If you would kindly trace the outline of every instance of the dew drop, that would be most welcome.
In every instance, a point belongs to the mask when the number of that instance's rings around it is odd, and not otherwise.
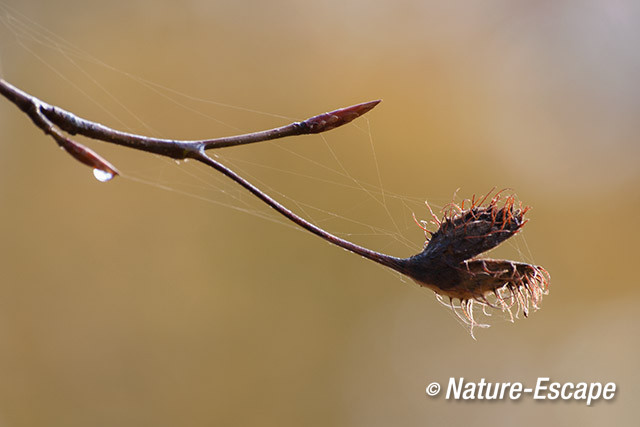
[[[101,182],[106,182],[111,180],[114,176],[113,172],[106,171],[99,169],[95,168],[97,169],[93,169],[93,173],[96,179]]]

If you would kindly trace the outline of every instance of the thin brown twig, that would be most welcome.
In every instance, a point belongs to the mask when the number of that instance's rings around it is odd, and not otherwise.
[[[177,159],[193,158],[198,157],[198,153],[204,150],[227,147],[300,135],[321,133],[346,124],[374,108],[381,100],[376,100],[355,105],[314,116],[303,121],[272,129],[240,135],[202,140],[184,140],[156,138],[119,131],[89,120],[79,117],[72,113],[56,106],[51,105],[21,90],[0,78],[0,93],[16,105],[31,118],[34,123],[47,134],[52,135],[63,148],[67,142],[61,142],[62,134],[54,126],[72,135],[78,134],[91,138]],[[94,167],[96,162],[87,162],[81,158],[77,160]]]

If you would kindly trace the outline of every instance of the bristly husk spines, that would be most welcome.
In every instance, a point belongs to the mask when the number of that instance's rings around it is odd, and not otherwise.
[[[405,267],[406,273],[422,286],[428,287],[436,292],[442,302],[452,307],[460,319],[470,327],[481,326],[474,318],[473,309],[474,304],[480,304],[485,312],[488,307],[508,312],[512,321],[514,316],[511,309],[516,308],[516,318],[521,311],[526,318],[531,309],[538,309],[543,295],[547,294],[550,277],[547,271],[539,266],[513,261],[475,258],[481,254],[497,246],[517,233],[528,221],[523,217],[529,208],[517,203],[513,195],[504,196],[499,191],[487,204],[483,204],[491,192],[479,200],[466,200],[471,205],[465,210],[463,201],[460,206],[452,202],[443,209],[443,215],[440,220],[430,210],[438,229],[432,233],[427,230],[425,222],[420,227],[431,235],[423,251],[407,260]],[[458,300],[460,305],[454,305],[454,300]]]

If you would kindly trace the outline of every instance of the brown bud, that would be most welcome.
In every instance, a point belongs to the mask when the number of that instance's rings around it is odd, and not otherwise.
[[[366,113],[376,106],[376,105],[382,101],[376,100],[364,103],[363,103],[321,114],[308,119],[299,124],[305,128],[305,133],[318,133],[330,130],[348,123]]]

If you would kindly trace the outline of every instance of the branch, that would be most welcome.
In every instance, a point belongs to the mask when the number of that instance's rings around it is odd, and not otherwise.
[[[63,131],[177,159],[193,158],[215,169],[239,184],[279,213],[306,230],[329,242],[408,276],[421,285],[449,298],[450,306],[469,327],[480,326],[474,319],[473,303],[510,312],[512,306],[527,315],[530,307],[536,309],[547,289],[550,279],[549,274],[542,267],[505,260],[479,259],[478,255],[497,246],[521,230],[527,221],[524,216],[529,208],[516,205],[514,196],[503,197],[499,191],[488,203],[484,204],[490,193],[482,198],[468,200],[470,207],[464,210],[464,202],[459,206],[453,202],[446,207],[441,221],[434,217],[439,228],[434,233],[417,224],[432,236],[423,251],[409,258],[398,258],[371,250],[335,236],[292,212],[229,168],[207,155],[206,150],[276,139],[290,136],[324,132],[343,125],[366,113],[378,104],[379,100],[355,105],[315,116],[303,121],[264,131],[235,136],[204,140],[177,140],[153,138],[119,131],[79,117],[58,107],[50,105],[0,79],[0,93],[26,113],[36,125],[79,161],[93,168],[97,179],[107,181],[119,172],[98,154],[65,136]],[[463,316],[459,314],[453,304],[453,299],[459,300]]]

